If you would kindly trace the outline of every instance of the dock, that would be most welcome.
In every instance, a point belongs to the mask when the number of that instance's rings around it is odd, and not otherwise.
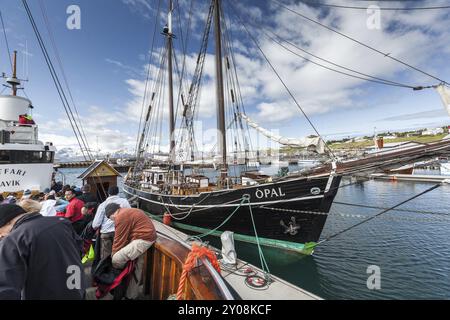
[[[370,175],[370,178],[383,180],[400,181],[422,182],[431,183],[450,183],[450,176],[446,175],[425,175],[403,174],[391,174],[375,173]]]

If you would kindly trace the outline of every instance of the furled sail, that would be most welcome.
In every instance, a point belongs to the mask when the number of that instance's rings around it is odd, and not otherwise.
[[[247,122],[249,126],[253,128],[271,140],[283,145],[294,147],[308,148],[308,150],[319,153],[325,153],[325,143],[321,137],[313,137],[293,138],[289,138],[283,137],[272,132],[259,126],[256,122],[252,121],[249,117],[241,113],[240,117]]]
[[[450,88],[444,85],[445,84],[441,84],[435,87],[437,91],[440,95],[446,109],[450,117]]]

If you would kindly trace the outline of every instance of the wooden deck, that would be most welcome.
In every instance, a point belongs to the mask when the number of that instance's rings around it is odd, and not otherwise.
[[[158,221],[153,221],[158,233],[158,240],[153,249],[148,252],[144,274],[145,294],[144,300],[166,300],[176,292],[181,274],[181,268],[188,253],[190,246],[186,241],[189,236]],[[236,292],[239,297],[244,300],[321,300],[321,298],[286,281],[274,275],[270,275],[271,283],[262,288],[253,288],[245,282],[248,272],[252,271],[251,277],[258,276],[263,277],[264,273],[261,269],[245,261],[238,259],[237,264],[233,266],[221,264],[221,274],[224,284]],[[202,300],[223,300],[222,294],[217,286],[208,275],[206,269],[198,268],[191,273],[185,290],[187,299]],[[86,300],[95,300],[95,288],[87,288]],[[90,275],[90,266],[86,265],[85,270],[89,283],[91,282]],[[112,296],[109,294],[100,300],[113,300]],[[171,245],[171,242],[176,242],[182,245]],[[218,249],[210,247],[214,251],[219,252]]]
[[[264,290],[252,288],[245,283],[245,277],[242,275],[250,268],[258,275],[262,277],[263,273],[261,269],[247,262],[238,259],[238,262],[236,266],[223,266],[221,274],[224,279],[236,292],[243,300],[321,300],[321,298],[278,277],[271,275],[272,282]],[[185,241],[189,236],[160,222],[153,220],[155,227],[159,233],[172,238]],[[218,251],[215,247],[210,249]]]

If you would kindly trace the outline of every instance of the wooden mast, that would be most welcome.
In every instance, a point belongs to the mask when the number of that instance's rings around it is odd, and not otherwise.
[[[221,11],[220,0],[213,0],[214,2],[215,42],[216,85],[217,105],[217,142],[219,154],[222,159],[222,178],[226,177],[227,173],[227,162],[226,139],[225,116],[225,110],[224,89],[223,78],[222,55],[221,23]]]
[[[175,159],[175,146],[174,133],[175,129],[174,114],[174,109],[173,86],[173,43],[172,22],[173,0],[169,0],[168,28],[167,38],[168,54],[168,73],[169,95],[169,126],[170,134],[169,138],[170,144],[170,148],[169,159],[170,163],[174,163]]]

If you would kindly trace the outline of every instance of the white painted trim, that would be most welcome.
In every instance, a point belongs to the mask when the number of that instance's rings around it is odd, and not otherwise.
[[[136,194],[131,194],[133,193],[128,192],[124,189],[123,191],[132,196],[136,196],[140,199],[148,202],[169,207],[184,208],[190,208],[194,206],[196,209],[201,208],[214,208],[246,206],[257,206],[262,205],[282,203],[298,201],[304,201],[314,199],[323,198],[324,195],[313,196],[296,198],[283,200],[268,201],[264,202],[250,203],[239,204],[241,203],[232,204],[216,205],[182,205],[159,202],[144,198]],[[145,192],[144,190],[140,192]]]
[[[330,189],[334,178],[334,174],[331,174],[328,180],[326,187],[324,191],[326,194]]]
[[[319,177],[330,175],[328,174],[329,173],[310,177],[303,177],[293,178],[289,180],[287,180],[271,182],[263,184],[259,184],[245,187],[246,188],[234,189],[226,189],[214,191],[207,192],[203,192],[193,195],[185,196],[187,195],[171,195],[171,197],[180,198],[193,197],[191,198],[198,197],[199,197],[204,194],[221,193],[226,193],[231,192],[237,190],[246,190],[257,187],[257,188],[264,187],[269,185],[273,185],[276,186],[281,183],[285,183],[290,182],[301,180],[307,180],[310,178],[314,179],[321,178]],[[166,196],[168,195],[158,193],[157,195],[162,196]],[[146,191],[141,191],[144,192]]]

